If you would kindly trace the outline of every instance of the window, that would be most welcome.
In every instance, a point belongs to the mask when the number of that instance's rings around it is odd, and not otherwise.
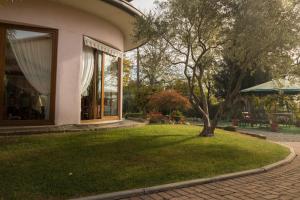
[[[112,56],[97,49],[85,46],[83,48],[83,68],[81,76],[81,119],[83,120],[106,119],[110,119],[114,118],[118,119],[120,115],[119,109],[120,97],[119,91],[120,87],[120,67],[121,59],[116,56]]]
[[[21,122],[32,122],[33,124],[44,121],[46,123],[54,123],[54,102],[52,101],[55,91],[55,78],[54,58],[56,57],[54,50],[56,46],[56,32],[48,30],[8,25],[4,25],[0,24],[1,35],[0,44],[2,50],[0,54],[0,58],[5,62],[0,63],[2,69],[0,73],[1,81],[0,85],[2,89],[0,93],[1,102],[0,119],[2,124],[5,120],[9,124],[14,124],[13,122],[24,124]]]

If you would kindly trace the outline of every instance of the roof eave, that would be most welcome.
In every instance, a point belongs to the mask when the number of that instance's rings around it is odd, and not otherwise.
[[[131,4],[129,2],[133,1],[131,0],[101,0],[103,1],[122,10],[126,12],[132,16],[135,17],[145,17],[144,13],[143,13],[139,10],[136,8]],[[138,48],[142,46],[147,42],[145,41],[141,41],[136,43],[138,44],[134,47],[129,49],[124,50],[127,52],[131,51]]]
[[[114,6],[119,8],[131,15],[134,16],[144,16],[144,14],[132,5],[127,1],[123,0],[101,0],[103,1]]]

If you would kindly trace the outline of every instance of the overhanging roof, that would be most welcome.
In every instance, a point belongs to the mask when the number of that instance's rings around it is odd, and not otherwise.
[[[136,48],[143,44],[143,42],[134,42],[132,37],[134,29],[134,22],[136,16],[142,16],[143,14],[126,0],[52,0],[84,11],[90,13],[99,17],[113,24],[120,29],[124,36],[124,51],[128,51]]]
[[[259,85],[242,90],[241,93],[248,94],[281,94],[279,93],[286,94],[292,94],[290,95],[300,94],[300,79],[291,80],[285,79],[280,79],[278,80],[273,80]]]

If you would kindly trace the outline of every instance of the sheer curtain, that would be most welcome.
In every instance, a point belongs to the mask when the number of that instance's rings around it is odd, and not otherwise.
[[[94,67],[94,51],[92,48],[85,46],[84,45],[83,52],[83,68],[81,74],[81,94],[82,96],[86,96],[88,95],[87,90],[90,84],[93,77]]]
[[[18,64],[19,67],[27,80],[31,85],[37,91],[42,95],[38,98],[42,98],[41,102],[44,102],[45,112],[46,118],[50,117],[49,116],[50,104],[51,80],[51,76],[52,56],[52,41],[51,37],[47,34],[41,36],[24,38],[16,38],[16,34],[14,30],[8,30],[8,40]]]

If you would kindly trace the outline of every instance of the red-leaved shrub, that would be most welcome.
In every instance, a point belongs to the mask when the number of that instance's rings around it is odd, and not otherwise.
[[[188,98],[185,97],[181,95],[181,94],[174,90],[165,90],[167,91],[162,91],[154,94],[150,97],[148,105],[151,111],[156,111],[160,112],[164,114],[169,114],[173,111],[178,110],[183,111],[188,109],[192,106],[191,105],[188,99]]]
[[[163,123],[167,120],[166,115],[165,117],[162,113],[158,112],[153,112],[149,113],[149,122],[152,123],[156,124],[159,123]]]

